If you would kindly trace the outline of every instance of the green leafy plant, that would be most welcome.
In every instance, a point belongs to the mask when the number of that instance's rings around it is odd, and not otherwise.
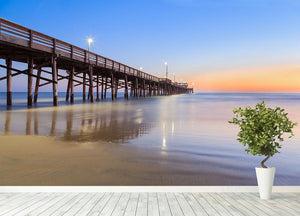
[[[289,134],[288,138],[294,136],[292,129],[297,123],[290,121],[288,117],[288,113],[285,113],[285,110],[278,107],[274,109],[265,106],[267,102],[263,101],[257,104],[254,108],[249,107],[243,108],[233,109],[234,116],[232,121],[229,121],[229,123],[237,125],[240,127],[240,131],[238,133],[238,141],[248,148],[244,149],[248,154],[249,152],[253,155],[267,156],[262,162],[261,160],[261,166],[264,168],[268,168],[263,164],[276,153],[279,153],[279,149],[283,146],[278,142],[284,141],[283,134],[288,133]]]

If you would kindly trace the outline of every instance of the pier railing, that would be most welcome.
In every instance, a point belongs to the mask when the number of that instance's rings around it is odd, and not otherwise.
[[[55,54],[58,54],[63,57],[78,61],[92,64],[96,66],[102,67],[144,79],[152,81],[159,82],[161,78],[154,76],[113,60],[94,53],[76,46],[70,44],[60,40],[41,33],[17,24],[4,19],[0,17],[0,39],[6,42],[42,51]]]

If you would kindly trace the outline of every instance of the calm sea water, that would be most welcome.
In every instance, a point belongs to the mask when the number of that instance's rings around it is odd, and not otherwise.
[[[59,100],[60,106],[56,108],[51,107],[52,93],[40,93],[38,105],[27,111],[26,106],[26,93],[13,93],[13,110],[6,110],[5,101],[5,94],[1,93],[0,98],[0,130],[2,134],[13,135],[26,135],[55,136],[67,143],[78,142],[84,143],[95,142],[103,142],[132,147],[147,149],[151,152],[159,153],[161,162],[175,167],[183,163],[187,166],[186,173],[208,172],[228,176],[233,179],[239,179],[238,184],[242,185],[255,185],[256,183],[254,167],[258,166],[263,157],[253,156],[244,152],[244,147],[236,141],[237,127],[227,122],[233,118],[232,109],[236,107],[252,106],[265,99],[271,107],[279,106],[286,109],[291,120],[300,123],[300,98],[300,94],[273,94],[251,93],[199,93],[187,95],[181,95],[124,100],[121,93],[115,103],[109,100],[93,103],[81,103],[81,93],[76,93],[75,105],[68,105],[64,100],[65,93],[59,93]],[[276,167],[276,174],[275,185],[300,185],[300,124],[294,130],[296,136],[284,142],[281,152],[270,159],[265,165]],[[213,184],[222,185],[229,185],[221,179],[215,179]],[[190,181],[197,184],[197,180],[191,178]]]

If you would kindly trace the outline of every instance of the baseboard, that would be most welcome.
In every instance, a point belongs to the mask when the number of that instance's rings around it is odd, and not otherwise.
[[[0,186],[0,193],[7,192],[258,192],[258,186]],[[273,186],[273,192],[300,192],[300,186]]]

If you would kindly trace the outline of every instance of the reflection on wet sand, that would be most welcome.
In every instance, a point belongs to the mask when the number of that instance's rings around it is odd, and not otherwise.
[[[5,122],[5,129],[4,132],[5,130],[5,135],[8,135],[10,130],[11,115],[6,115]]]
[[[150,149],[127,145],[120,145],[104,142],[99,145],[99,141],[95,142],[81,142],[76,145],[65,145],[65,141],[52,137],[27,135],[17,136],[4,136],[0,137],[1,144],[0,147],[0,176],[0,185],[217,185],[221,178],[223,185],[238,185],[242,183],[251,184],[251,180],[244,178],[236,178],[229,174],[225,174],[206,171],[195,171],[195,160],[189,160],[184,156],[174,153],[166,155],[162,155],[157,151]]]
[[[218,184],[219,179],[224,179],[223,184],[228,185],[243,182],[251,183],[242,178],[235,179],[233,175],[211,172],[207,169],[200,170],[192,157],[187,157],[175,151],[171,152],[168,146],[171,137],[175,138],[175,122],[166,120],[169,109],[160,110],[155,116],[154,110],[132,104],[115,106],[103,104],[100,106],[88,104],[71,106],[9,111],[0,113],[0,120],[5,122],[5,136],[0,136],[0,151],[6,154],[0,154],[1,174],[0,185],[188,185],[205,185]],[[148,140],[141,141],[152,129],[161,130],[161,134],[157,133]],[[115,145],[115,144],[137,141],[138,145]],[[151,123],[156,121],[160,122],[155,129]],[[148,148],[153,142],[158,148]],[[206,167],[215,166],[210,164]],[[157,141],[161,139],[162,143]]]
[[[92,107],[86,112],[87,110],[76,107],[64,107],[59,110],[57,108],[37,109],[17,111],[8,111],[3,114],[5,119],[5,135],[14,134],[53,136],[56,136],[66,141],[87,142],[101,141],[123,143],[147,133],[151,129],[151,125],[149,123],[145,123],[136,110],[127,110],[125,115],[117,110],[110,109],[102,110],[94,110],[98,108]],[[12,122],[17,123],[19,124],[11,126]],[[50,127],[44,127],[45,125],[50,123]],[[24,132],[21,132],[22,128],[26,128]]]
[[[257,95],[244,100],[245,94],[237,103],[236,94],[232,99],[230,94],[224,98],[223,94],[218,96],[213,95],[187,95],[148,99],[136,101],[117,101],[113,103],[81,104],[66,106],[20,110],[0,111],[0,185],[256,185],[254,168],[261,159],[245,153],[243,146],[236,142],[236,129],[228,125],[228,120],[232,118],[232,107],[243,106],[257,103]],[[299,148],[300,126],[296,126],[295,130],[296,138],[285,144],[281,154],[270,160],[270,165],[275,166],[277,171],[275,185],[298,185],[300,161],[293,158],[299,158],[300,146]],[[299,103],[291,100],[280,102],[275,97],[272,106],[281,105],[286,108],[294,121],[300,122]]]

